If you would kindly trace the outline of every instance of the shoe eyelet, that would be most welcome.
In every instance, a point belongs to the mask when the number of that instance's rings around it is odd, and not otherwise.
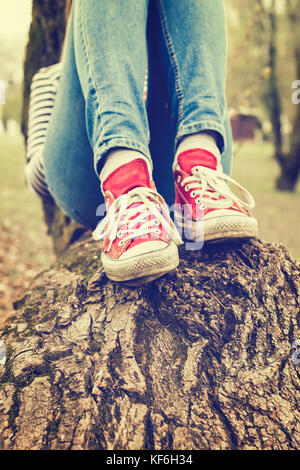
[[[180,183],[181,179],[181,177],[179,175],[177,178],[177,182]]]
[[[155,234],[160,235],[161,234],[161,230],[159,229],[155,229],[154,232]]]
[[[190,189],[188,185],[186,185],[184,189],[185,189],[185,190],[187,193]]]
[[[124,240],[120,240],[118,244],[119,246],[123,246],[125,242]]]
[[[154,219],[153,222],[156,226],[159,226],[160,224],[160,222],[156,219]]]
[[[192,191],[190,195],[192,198],[196,197],[197,193],[194,191]]]

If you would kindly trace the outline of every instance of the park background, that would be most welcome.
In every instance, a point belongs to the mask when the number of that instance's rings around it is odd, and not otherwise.
[[[297,179],[300,164],[299,145],[300,105],[291,99],[298,91],[292,87],[295,81],[300,79],[300,33],[299,29],[300,0],[225,0],[228,23],[228,85],[227,92],[235,139],[234,145],[233,176],[254,195],[256,202],[254,213],[260,223],[260,235],[263,240],[285,245],[293,257],[300,258],[299,230],[300,226],[300,188]],[[0,79],[7,84],[7,97],[5,105],[0,105],[0,256],[0,325],[13,309],[13,303],[30,284],[31,280],[54,261],[52,243],[47,231],[40,201],[24,184],[25,144],[21,133],[23,90],[23,66],[31,19],[32,0],[0,0]]]

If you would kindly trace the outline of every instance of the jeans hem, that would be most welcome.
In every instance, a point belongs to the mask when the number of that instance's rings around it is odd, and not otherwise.
[[[144,145],[137,141],[124,138],[116,138],[111,140],[108,142],[103,143],[95,149],[94,154],[94,165],[97,176],[99,177],[104,161],[103,156],[110,150],[114,148],[124,148],[133,150],[141,152],[149,161],[151,167],[153,166],[151,156],[148,148]]]
[[[215,131],[219,134],[221,138],[221,142],[219,145],[219,149],[222,154],[227,146],[227,140],[224,125],[214,121],[203,121],[196,123],[190,125],[181,127],[178,131],[176,136],[175,143],[175,151],[177,148],[180,140],[184,137],[198,132],[209,131]]]

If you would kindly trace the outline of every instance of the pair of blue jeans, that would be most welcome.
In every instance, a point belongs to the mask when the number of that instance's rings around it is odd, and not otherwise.
[[[214,133],[221,152],[224,171],[229,174],[231,168],[232,138],[225,97],[226,77],[226,30],[223,0],[74,0],[67,32],[62,74],[44,149],[44,168],[48,186],[58,206],[81,225],[94,229],[98,222],[97,209],[104,202],[100,187],[99,175],[107,153],[112,148],[122,147],[140,151],[153,162],[153,175],[158,191],[170,206],[174,203],[174,187],[172,169],[174,154],[179,141],[185,136],[202,131],[210,131]],[[148,99],[144,102],[144,87],[146,68],[148,72]]]

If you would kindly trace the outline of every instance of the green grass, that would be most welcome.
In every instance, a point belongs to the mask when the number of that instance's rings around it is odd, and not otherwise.
[[[300,258],[300,244],[299,240],[300,222],[300,189],[299,185],[294,193],[283,192],[276,190],[275,185],[276,178],[279,174],[279,168],[277,163],[272,157],[273,153],[271,144],[267,143],[259,143],[247,142],[242,145],[236,152],[234,159],[232,176],[252,193],[256,201],[255,209],[252,212],[259,221],[261,238],[266,241],[277,242],[286,246],[293,257]]]
[[[29,191],[24,182],[24,165],[25,159],[24,144],[21,137],[16,138],[0,136],[0,267],[0,327],[13,310],[12,303],[23,296],[25,291],[30,285],[33,278],[50,265],[54,259],[51,240],[47,235],[47,230],[44,221],[41,203],[37,196]]]
[[[0,136],[0,185],[1,189],[0,204],[0,224],[6,228],[11,234],[17,243],[23,245],[21,256],[21,261],[26,261],[28,257],[34,253],[36,257],[34,261],[42,266],[47,264],[52,258],[51,249],[51,242],[46,233],[46,227],[44,223],[41,203],[37,196],[28,190],[24,181],[24,166],[25,158],[24,143],[22,137],[12,137]]]
[[[21,137],[8,137],[0,136],[0,175],[1,195],[0,214],[1,220],[6,219],[18,220],[21,224],[28,224],[30,217],[32,226],[36,229],[40,221],[41,212],[40,209],[40,204],[36,197],[29,192],[24,182],[24,163],[25,159],[24,152],[24,145]]]

